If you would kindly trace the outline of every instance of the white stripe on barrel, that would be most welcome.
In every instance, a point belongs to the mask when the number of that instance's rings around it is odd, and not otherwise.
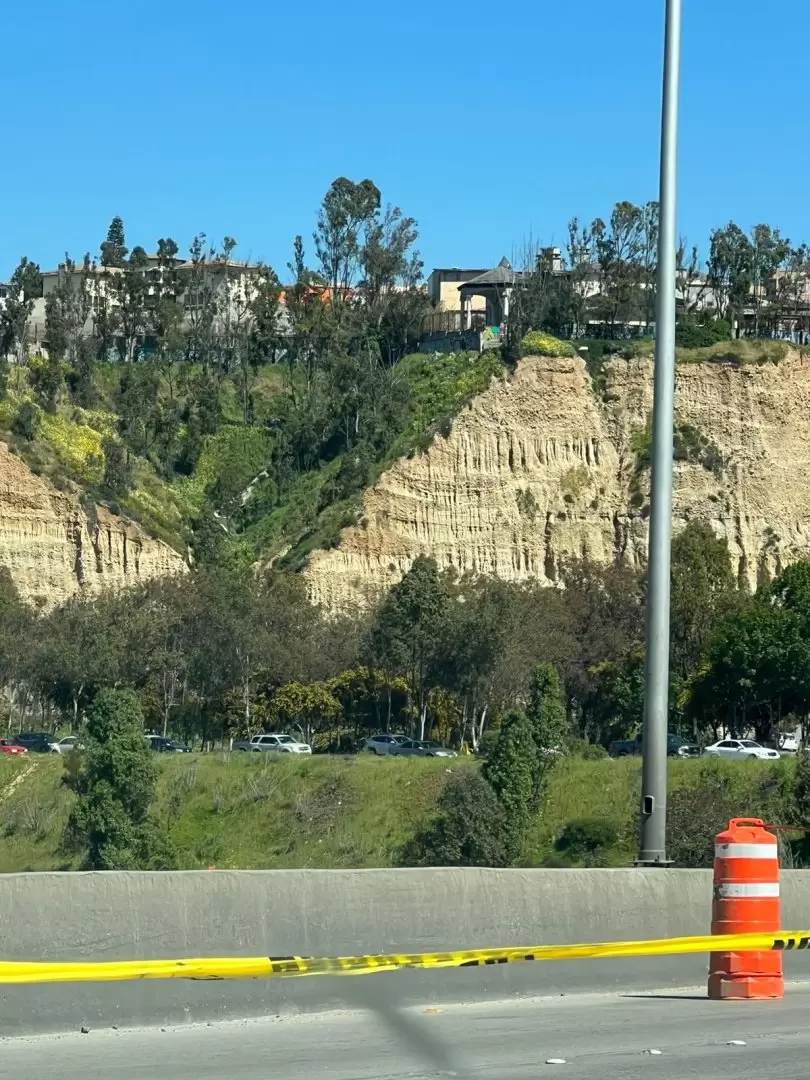
[[[742,859],[769,860],[778,858],[778,846],[776,842],[764,844],[732,843],[715,845],[715,858],[724,859]]]
[[[749,898],[778,898],[780,894],[779,883],[720,883],[715,885],[715,894],[718,899]]]

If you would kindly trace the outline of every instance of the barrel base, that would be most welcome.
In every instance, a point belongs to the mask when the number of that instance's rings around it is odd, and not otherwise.
[[[780,976],[731,976],[727,973],[710,973],[708,985],[708,998],[712,1000],[760,1000],[764,999],[779,1000],[784,997],[784,979]]]

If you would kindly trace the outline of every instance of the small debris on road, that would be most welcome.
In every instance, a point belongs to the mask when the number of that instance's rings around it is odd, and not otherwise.
[[[546,1060],[546,1065],[562,1065],[566,1064],[566,1060],[561,1058],[551,1058]]]
[[[745,1046],[746,1042],[742,1040],[731,1040],[727,1042],[727,1046]]]

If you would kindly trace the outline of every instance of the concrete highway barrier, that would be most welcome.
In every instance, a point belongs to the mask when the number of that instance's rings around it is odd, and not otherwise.
[[[0,875],[0,958],[9,961],[62,961],[160,959],[187,956],[323,956],[514,947],[528,942],[548,945],[689,936],[706,933],[710,918],[711,872],[683,870],[536,870],[422,869],[414,870],[46,874]],[[329,978],[240,983],[200,982],[3,986],[0,1034],[69,1030],[84,1026],[156,1024],[273,1014],[354,1004],[354,980]],[[646,958],[498,966],[440,973],[408,971],[376,977],[397,982],[388,989],[403,1004],[615,989],[652,989],[705,982],[706,956],[688,955],[652,960]],[[810,875],[789,870],[782,875],[783,925],[802,926],[810,909]]]

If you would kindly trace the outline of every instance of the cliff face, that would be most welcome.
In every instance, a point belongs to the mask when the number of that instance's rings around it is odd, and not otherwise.
[[[134,524],[111,514],[101,506],[88,513],[74,496],[60,492],[48,481],[34,475],[20,459],[10,453],[5,443],[0,443],[0,565],[8,568],[23,598],[43,607],[52,607],[80,591],[95,593],[105,588],[133,585],[154,577],[185,572],[186,566],[181,556],[165,543],[148,537]]]
[[[338,549],[313,553],[307,573],[312,599],[334,609],[366,601],[401,578],[418,554],[432,555],[440,566],[516,580],[534,579],[553,585],[564,559],[579,555],[602,561],[617,558],[638,566],[646,560],[649,472],[644,466],[645,429],[652,407],[652,364],[650,360],[611,361],[603,385],[595,389],[580,359],[526,358],[509,381],[495,382],[458,417],[448,438],[437,437],[427,453],[397,462],[366,495],[360,524],[343,531]],[[719,362],[679,365],[676,388],[676,426],[681,452],[674,466],[673,528],[679,529],[691,518],[703,519],[728,542],[737,575],[752,586],[790,561],[810,554],[810,361],[791,351],[782,363],[744,366]]]

